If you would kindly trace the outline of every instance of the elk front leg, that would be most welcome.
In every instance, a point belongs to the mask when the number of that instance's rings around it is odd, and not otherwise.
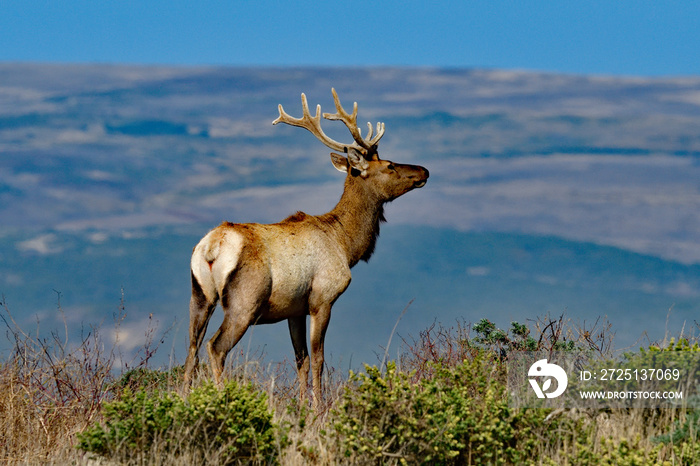
[[[329,323],[330,317],[331,305],[320,307],[316,312],[311,315],[310,326],[311,356],[313,392],[313,404],[314,410],[317,410],[321,403],[323,394],[322,377],[324,362],[324,343],[326,331]]]
[[[306,336],[306,316],[301,316],[288,319],[288,323],[294,351],[299,383],[300,395],[299,399],[300,405],[306,398],[308,387],[308,376],[310,361],[307,345]]]

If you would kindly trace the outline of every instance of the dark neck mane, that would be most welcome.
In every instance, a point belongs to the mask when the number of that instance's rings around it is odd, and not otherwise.
[[[350,267],[354,266],[359,260],[368,261],[373,253],[380,230],[381,221],[385,223],[383,202],[362,188],[362,181],[347,177],[344,193],[335,208],[326,214],[318,217],[325,224],[331,226],[336,235],[346,251]]]

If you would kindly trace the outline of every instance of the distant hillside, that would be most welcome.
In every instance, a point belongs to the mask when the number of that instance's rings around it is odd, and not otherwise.
[[[386,225],[375,254],[368,264],[360,263],[353,271],[353,283],[335,306],[327,338],[328,350],[336,363],[359,365],[363,362],[375,362],[404,308],[412,301],[397,330],[401,337],[415,336],[436,321],[448,326],[489,318],[505,329],[513,320],[523,322],[549,314],[557,318],[561,314],[590,329],[598,317],[607,317],[617,333],[615,341],[618,348],[629,346],[648,332],[643,340],[663,338],[670,307],[669,331],[692,330],[699,311],[700,265],[689,266],[612,248],[554,238],[500,233],[463,233],[447,229]],[[194,234],[176,234],[154,231],[141,237],[83,241],[78,235],[59,233],[53,240],[64,247],[61,253],[41,255],[29,252],[3,255],[2,273],[15,284],[3,291],[9,309],[29,323],[38,319],[42,329],[63,328],[62,315],[57,311],[58,297],[72,331],[100,324],[104,333],[113,331],[123,288],[127,318],[121,323],[122,341],[129,349],[143,343],[151,312],[162,330],[174,326],[158,359],[166,362],[172,352],[182,363],[187,336],[187,314],[189,295],[189,253],[199,238]],[[286,325],[255,327],[252,340],[244,339],[242,351],[265,351],[273,361],[291,357],[291,346]],[[0,241],[0,250],[11,251],[22,239],[11,234]],[[210,327],[210,335],[221,321],[222,313],[217,311]],[[393,347],[402,341],[395,336]]]

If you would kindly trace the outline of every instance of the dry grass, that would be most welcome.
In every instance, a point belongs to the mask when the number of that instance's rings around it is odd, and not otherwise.
[[[26,332],[17,325],[5,303],[0,303],[0,315],[13,348],[0,364],[0,464],[96,464],[86,454],[76,449],[77,434],[101,419],[101,407],[127,385],[139,388],[158,385],[160,389],[183,393],[178,370],[145,372],[160,376],[154,382],[134,370],[131,378],[114,367],[125,367],[113,345],[106,344],[99,328],[86,328],[78,344],[67,344],[67,332],[53,332],[46,338]],[[322,408],[315,413],[305,406],[299,407],[295,367],[288,361],[264,366],[257,357],[246,361],[242,357],[230,360],[227,370],[230,376],[253,384],[266,393],[276,422],[287,427],[288,443],[278,451],[279,463],[287,465],[348,464],[337,441],[331,434],[334,409],[349,385],[346,374],[339,374],[330,366],[326,371],[326,394]],[[554,413],[540,429],[531,433],[535,437],[556,424],[562,430],[558,441],[543,435],[538,439],[541,458],[534,464],[591,464],[581,456],[581,441],[589,444],[591,453],[609,456],[626,444],[647,459],[636,464],[688,464],[672,451],[672,446],[655,443],[651,438],[668,432],[674,421],[685,416],[685,410],[637,410],[573,411]],[[414,338],[404,339],[399,366],[405,372],[415,371],[414,380],[430,377],[432,362],[453,366],[474,355],[473,334],[469,325],[458,324],[454,327],[431,326]],[[609,326],[596,323],[590,329],[576,328],[560,318],[538,320],[531,325],[540,340],[551,343],[559,338],[569,338],[602,352],[610,347]],[[226,462],[225,449],[213,448],[205,454],[185,451],[176,456],[167,454],[168,444],[155,441],[150,451],[134,453],[128,464],[221,464]],[[137,359],[127,366],[132,369],[146,368],[158,345],[150,340]],[[207,369],[203,368],[195,385],[208,378]]]
[[[9,337],[13,339],[14,349],[12,354],[0,364],[0,430],[4,433],[0,442],[0,461],[7,463],[61,463],[66,459],[76,457],[72,447],[76,435],[99,416],[101,403],[110,394],[106,386],[112,379],[113,354],[105,354],[101,338],[97,329],[91,329],[76,347],[68,348],[65,341],[55,332],[45,339],[24,332],[14,321],[5,304],[3,318]]]
[[[83,328],[78,344],[69,344],[67,324],[64,317],[63,332],[53,331],[46,337],[25,331],[14,319],[6,303],[0,301],[0,319],[5,327],[5,333],[12,345],[12,351],[0,364],[0,433],[0,463],[15,464],[55,464],[78,463],[86,460],[75,448],[76,435],[99,419],[102,403],[114,396],[111,388],[116,379],[115,367],[120,365],[127,367],[115,345],[107,343],[98,327]],[[146,344],[137,353],[137,360],[131,362],[131,367],[145,367],[158,348],[150,337]],[[116,327],[125,318],[123,300],[115,319]],[[146,331],[147,336],[153,337],[155,331],[150,326]],[[58,311],[63,315],[59,296]]]

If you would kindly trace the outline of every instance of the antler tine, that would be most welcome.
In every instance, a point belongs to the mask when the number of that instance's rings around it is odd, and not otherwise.
[[[376,146],[383,135],[385,130],[384,123],[377,123],[377,134],[373,139],[373,128],[370,122],[367,123],[368,128],[368,132],[366,138],[370,145]]]
[[[301,118],[295,118],[286,113],[281,104],[278,105],[279,117],[272,122],[273,126],[279,123],[285,123],[294,126],[305,128],[310,132],[325,145],[334,150],[343,151],[350,146],[337,142],[326,135],[321,128],[321,106],[317,105],[315,117],[311,117],[306,96],[302,92],[301,97],[303,114]]]
[[[360,129],[357,124],[357,118],[358,104],[354,101],[352,114],[347,113],[342,106],[335,89],[332,89],[336,110],[334,114],[322,113],[323,118],[330,120],[341,120],[352,134],[354,140],[353,144],[342,144],[328,137],[321,128],[321,106],[317,105],[315,116],[311,116],[305,94],[301,94],[303,116],[299,118],[295,118],[286,113],[280,103],[278,107],[280,116],[272,123],[276,124],[280,122],[307,129],[329,148],[339,151],[344,151],[351,148],[359,150],[365,154],[372,151],[376,156],[376,147],[384,132],[384,123],[377,123],[377,131],[373,138],[373,126],[368,122],[368,132],[366,138],[362,138]]]
[[[372,146],[370,143],[361,136],[361,132],[357,124],[357,115],[358,107],[357,102],[354,102],[352,114],[348,114],[341,105],[338,95],[334,88],[332,88],[332,92],[337,113],[332,114],[324,112],[323,117],[329,120],[339,120],[343,122],[351,133],[355,142],[354,147],[366,150],[370,150]]]
[[[383,137],[385,130],[385,124],[382,122],[378,122],[377,125],[377,132],[373,139],[372,136],[371,125],[368,121],[368,125],[370,128],[369,134],[366,139],[370,139],[369,143],[373,146],[377,146],[379,142],[379,140]]]

